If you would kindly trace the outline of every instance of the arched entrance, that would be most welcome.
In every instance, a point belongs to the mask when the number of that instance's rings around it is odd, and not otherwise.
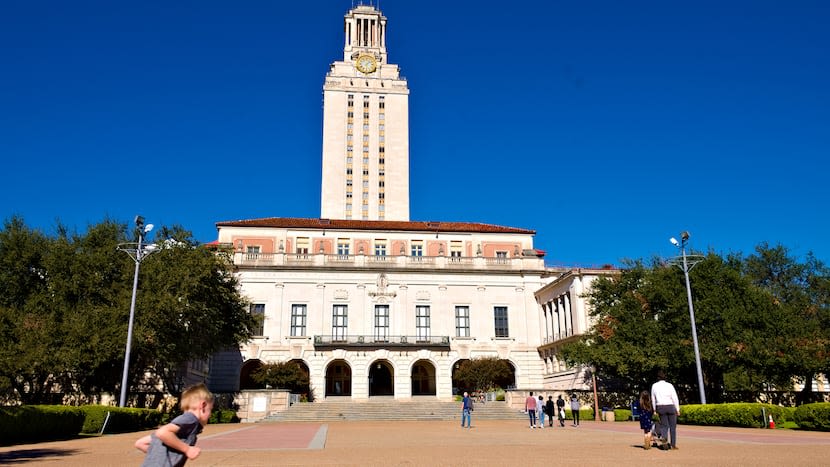
[[[456,395],[474,389],[474,383],[471,381],[464,381],[457,375],[458,371],[465,362],[469,361],[469,359],[460,359],[453,364],[452,371],[452,380],[453,394]],[[493,381],[496,387],[503,389],[511,389],[515,388],[515,367],[511,361],[506,359],[501,359],[507,366],[510,372],[504,377]]]
[[[347,362],[343,360],[335,360],[329,364],[326,370],[326,381],[325,396],[351,396],[351,369]]]
[[[369,372],[369,396],[387,396],[394,395],[394,371],[390,363],[384,360],[378,360],[372,363]]]
[[[289,362],[296,364],[304,375],[305,384],[298,385],[292,388],[292,392],[300,394],[301,397],[304,396],[306,401],[313,402],[313,395],[310,386],[310,372],[307,364],[303,360],[299,359],[294,359]]]
[[[251,378],[251,374],[263,366],[262,360],[256,359],[249,359],[243,363],[240,372],[239,386],[240,390],[260,389],[264,389],[264,385],[257,383]]]
[[[429,360],[419,360],[413,365],[411,375],[412,396],[427,395],[436,395],[435,367]]]
[[[502,379],[495,381],[497,386],[503,389],[513,389],[516,387],[515,378],[515,367],[510,360],[502,359],[506,363],[510,370],[509,375]]]
[[[462,364],[470,359],[460,359],[453,364],[452,371],[452,391],[453,395],[461,394],[465,391],[470,390],[469,383],[461,380],[457,377],[457,373],[460,368],[461,364]]]

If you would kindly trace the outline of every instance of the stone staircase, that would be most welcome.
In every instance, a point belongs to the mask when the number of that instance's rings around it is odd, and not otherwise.
[[[396,401],[391,398],[373,398],[367,401],[337,400],[328,400],[312,403],[296,403],[284,411],[270,415],[261,422],[290,421],[312,422],[331,421],[380,420],[460,420],[461,412],[461,402],[438,401],[433,399],[416,399],[409,401]],[[473,420],[525,419],[525,414],[509,407],[502,400],[483,403],[474,403]]]

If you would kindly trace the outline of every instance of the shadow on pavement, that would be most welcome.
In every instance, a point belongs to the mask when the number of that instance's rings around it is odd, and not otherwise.
[[[4,452],[0,452],[0,464],[7,465],[21,464],[25,463],[45,460],[51,458],[59,458],[74,455],[80,451],[76,449],[50,449],[45,448],[41,449],[30,449],[16,450]]]

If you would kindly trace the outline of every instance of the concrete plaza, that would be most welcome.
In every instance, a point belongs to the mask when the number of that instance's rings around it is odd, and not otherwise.
[[[197,443],[203,450],[201,456],[187,465],[197,466],[350,465],[392,466],[575,465],[725,465],[733,466],[830,465],[830,434],[798,431],[686,426],[678,426],[678,451],[643,450],[639,425],[634,422],[583,422],[580,427],[529,429],[526,423],[514,420],[492,420],[476,422],[474,417],[472,429],[462,429],[457,421],[376,422],[278,423],[208,425]],[[35,444],[0,447],[0,465],[109,466],[140,465],[143,455],[132,447],[134,440],[149,432],[141,432]]]

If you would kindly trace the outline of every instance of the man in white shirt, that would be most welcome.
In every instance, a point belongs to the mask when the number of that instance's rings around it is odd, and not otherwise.
[[[671,435],[670,449],[677,449],[676,429],[677,419],[680,413],[680,407],[676,391],[673,385],[665,380],[665,374],[663,370],[658,370],[658,381],[652,385],[651,392],[651,401],[655,411],[659,415],[658,430],[659,442],[664,449],[668,448],[668,431]]]

